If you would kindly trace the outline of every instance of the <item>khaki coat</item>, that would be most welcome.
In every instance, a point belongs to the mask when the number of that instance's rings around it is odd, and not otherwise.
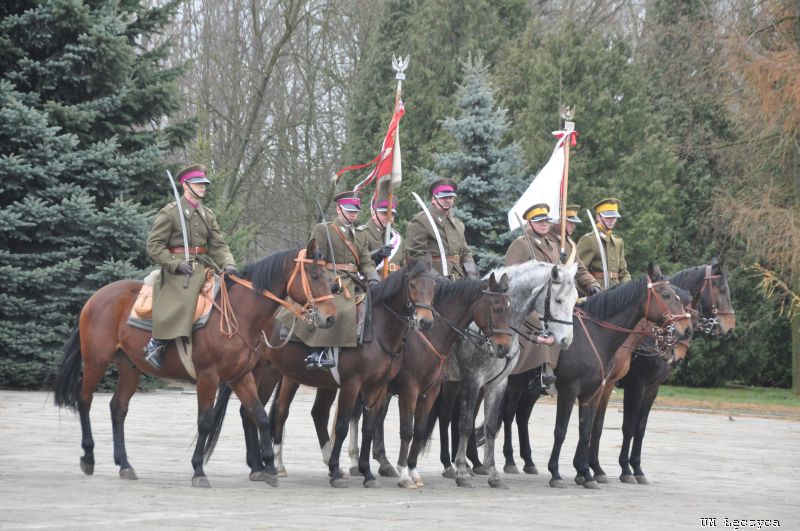
[[[368,248],[371,252],[384,246],[385,230],[378,225],[372,217],[371,219],[357,229],[363,231],[367,238]],[[392,240],[397,242],[393,246],[393,254],[390,258],[390,264],[399,267],[402,265],[405,249],[405,243],[400,233],[392,227]],[[375,264],[379,274],[382,274],[383,268],[383,259],[379,264]]]
[[[625,257],[624,242],[622,238],[614,234],[610,234],[600,231],[600,235],[607,261],[609,273],[609,287],[632,280],[628,271]],[[586,266],[589,272],[597,274],[599,286],[604,289],[602,260],[596,238],[592,231],[579,239],[577,246],[578,255]]]
[[[442,240],[446,256],[455,257],[453,261],[448,261],[448,273],[456,280],[466,278],[464,263],[474,261],[472,252],[467,243],[464,234],[465,229],[464,223],[452,214],[446,216],[438,212],[435,208],[431,207],[430,211]],[[427,251],[433,259],[433,267],[441,276],[442,268],[440,253],[435,235],[425,212],[421,211],[411,219],[406,230],[406,249],[411,258],[416,259],[422,258]]]

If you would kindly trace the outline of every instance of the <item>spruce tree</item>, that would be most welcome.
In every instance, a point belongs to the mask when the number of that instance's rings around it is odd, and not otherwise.
[[[138,0],[114,1],[43,0],[34,2],[3,2],[0,6],[0,192],[0,270],[5,280],[0,299],[0,386],[38,386],[43,382],[83,303],[94,290],[113,279],[131,277],[150,264],[143,250],[152,212],[131,199],[164,201],[166,188],[164,160],[168,149],[182,144],[190,136],[193,124],[185,122],[166,129],[160,125],[178,104],[175,81],[181,70],[161,68],[166,48],[144,49],[140,44],[167,22],[177,3],[161,8],[145,8]]]
[[[458,117],[448,117],[441,127],[456,140],[459,150],[434,154],[435,172],[425,171],[429,182],[440,177],[451,178],[459,182],[457,208],[458,216],[465,222],[465,238],[472,249],[479,267],[484,270],[503,265],[505,252],[512,237],[507,224],[507,213],[524,188],[522,149],[516,143],[502,144],[510,129],[505,110],[496,108],[493,89],[490,85],[489,68],[482,56],[470,57],[462,64],[463,82],[459,87],[457,95]]]

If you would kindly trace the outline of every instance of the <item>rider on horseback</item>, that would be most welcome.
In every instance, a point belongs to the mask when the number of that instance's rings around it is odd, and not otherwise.
[[[400,268],[404,255],[404,243],[399,232],[392,227],[389,244],[385,245],[385,235],[387,222],[388,200],[384,199],[374,204],[371,219],[356,229],[363,232],[367,238],[369,253],[375,264],[378,271],[382,271],[384,266],[384,259],[389,259],[388,271],[393,272]],[[395,197],[392,203],[393,219],[396,215],[397,201]]]
[[[202,203],[209,181],[203,166],[193,165],[185,168],[177,175],[184,192],[179,205],[172,201],[158,212],[146,244],[149,256],[162,268],[153,288],[153,308],[152,337],[145,348],[147,361],[158,370],[161,366],[161,356],[170,340],[183,337],[191,338],[195,305],[199,294],[206,280],[206,267],[229,274],[236,272],[235,261],[227,244],[224,240],[214,213]],[[180,214],[182,210],[185,218],[186,235],[182,231]],[[189,246],[190,261],[185,261],[185,245]]]
[[[577,251],[580,258],[586,265],[589,272],[600,281],[604,279],[603,263],[600,252],[605,255],[608,271],[609,288],[621,283],[630,281],[631,277],[628,271],[625,256],[623,239],[612,232],[617,221],[621,216],[618,211],[621,204],[620,199],[610,198],[598,201],[593,207],[595,214],[595,222],[599,232],[600,238],[603,242],[603,250],[599,248],[597,238],[594,234],[589,233],[580,238],[577,245]]]

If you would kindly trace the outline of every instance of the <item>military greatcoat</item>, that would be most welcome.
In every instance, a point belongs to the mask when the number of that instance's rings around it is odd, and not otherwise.
[[[609,287],[619,284],[630,281],[631,277],[628,271],[625,256],[623,239],[617,235],[600,231],[600,235],[606,256],[609,273]],[[588,233],[579,239],[577,246],[578,255],[586,266],[589,272],[598,280],[600,287],[604,289],[602,260],[596,238],[593,233]]]
[[[384,246],[385,236],[385,229],[380,227],[375,221],[373,217],[366,223],[357,228],[366,235],[369,251],[371,252]],[[390,271],[394,271],[402,265],[405,247],[404,241],[398,231],[391,227],[391,236],[392,254],[390,258]],[[375,267],[381,275],[383,268],[383,260]]]
[[[371,273],[376,274],[374,263],[370,257],[367,236],[363,229],[345,226],[338,218],[331,222],[317,224],[312,231],[311,238],[315,239],[326,258],[329,282],[340,283],[341,289],[334,296],[333,301],[336,307],[336,321],[334,327],[327,329],[321,329],[300,321],[296,323],[294,333],[302,342],[311,347],[357,347],[357,328],[358,324],[357,299],[363,299],[363,293],[348,273],[360,273],[363,280]],[[282,309],[278,317],[285,326],[292,327],[294,315]],[[332,251],[338,271],[334,272],[331,257]],[[328,233],[330,237],[330,246],[328,242]]]
[[[463,263],[470,261],[474,261],[471,250],[466,242],[464,234],[464,223],[451,213],[446,216],[433,208],[430,211],[442,239],[448,267],[448,272],[456,280],[466,278],[466,273]],[[411,219],[406,231],[406,249],[409,255],[414,259],[422,258],[426,252],[430,253],[433,260],[433,268],[442,275],[442,267],[440,253],[435,235],[425,212],[421,211]]]
[[[153,288],[153,338],[167,340],[182,337],[191,337],[192,323],[196,302],[205,280],[205,268],[209,267],[219,271],[226,266],[235,266],[235,261],[227,244],[224,240],[214,213],[202,204],[195,207],[181,197],[179,208],[173,201],[158,212],[148,238],[146,248],[149,255],[161,268],[160,275]],[[184,289],[185,274],[176,273],[177,266],[185,260],[184,245],[178,208],[183,209],[191,260],[195,263],[188,288]]]

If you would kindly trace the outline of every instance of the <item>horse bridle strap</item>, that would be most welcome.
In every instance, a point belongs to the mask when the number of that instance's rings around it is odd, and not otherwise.
[[[651,292],[658,306],[666,320],[661,327],[666,327],[675,322],[683,320],[690,320],[690,316],[686,311],[681,315],[676,315],[669,313],[669,309],[663,299],[655,290],[655,286],[664,284],[669,285],[669,280],[652,281],[648,275],[647,280],[647,297],[644,310],[644,317],[647,318],[649,311],[651,300]]]
[[[734,315],[735,313],[733,309],[727,310],[721,310],[716,307],[715,292],[712,285],[712,279],[721,278],[721,275],[712,275],[712,265],[705,265],[705,271],[704,282],[700,292],[700,297],[708,286],[711,302],[711,311],[714,316],[719,315]]]

